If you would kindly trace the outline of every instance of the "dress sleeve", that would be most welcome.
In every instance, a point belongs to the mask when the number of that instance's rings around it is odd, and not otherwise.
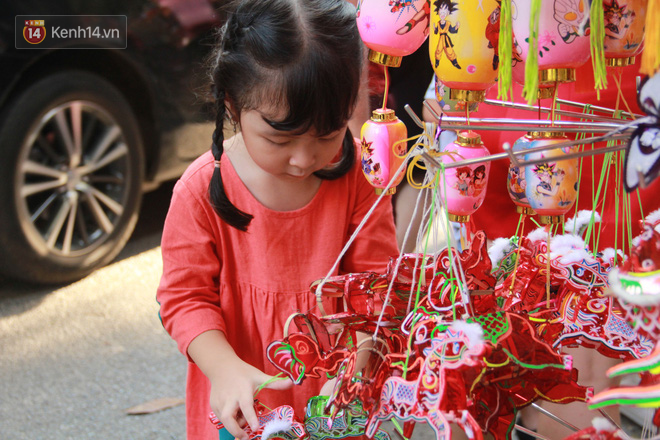
[[[193,194],[181,179],[175,186],[170,207],[165,221],[161,245],[163,264],[163,272],[157,292],[157,299],[160,306],[159,316],[164,327],[176,342],[180,351],[187,356],[188,345],[196,337],[207,330],[219,330],[225,332],[225,323],[220,306],[219,293],[219,277],[221,262],[218,253],[216,222],[211,216],[215,214],[205,202]]]
[[[342,260],[341,273],[347,273],[371,271],[384,273],[391,257],[397,257],[399,252],[396,237],[391,196],[384,196],[379,203],[359,233]],[[353,208],[346,240],[350,238],[378,198],[374,189],[363,175],[358,163],[353,187],[355,192]]]

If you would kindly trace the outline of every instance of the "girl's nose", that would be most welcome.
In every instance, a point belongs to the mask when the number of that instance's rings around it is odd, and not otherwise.
[[[313,166],[315,161],[315,156],[313,150],[310,146],[302,146],[296,149],[291,156],[290,161],[290,165],[294,166],[301,169],[305,170]]]

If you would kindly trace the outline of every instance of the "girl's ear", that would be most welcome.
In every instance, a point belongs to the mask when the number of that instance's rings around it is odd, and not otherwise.
[[[237,114],[234,109],[234,107],[229,99],[225,99],[224,104],[225,102],[225,113],[233,129],[234,133],[236,133],[239,122],[239,118]]]
[[[225,101],[224,102],[227,116],[232,124],[235,126],[239,121],[238,116],[235,111],[233,105],[229,99],[225,99]]]

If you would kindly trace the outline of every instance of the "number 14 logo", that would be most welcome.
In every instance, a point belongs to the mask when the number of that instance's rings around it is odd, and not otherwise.
[[[23,30],[23,35],[26,41],[31,44],[39,44],[45,39],[46,35],[46,30],[44,20],[25,20],[25,24]]]

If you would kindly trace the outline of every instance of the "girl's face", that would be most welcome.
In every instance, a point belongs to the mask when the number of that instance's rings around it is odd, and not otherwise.
[[[326,167],[338,154],[342,146],[346,130],[346,126],[330,134],[318,137],[314,129],[300,134],[277,130],[270,126],[266,120],[281,120],[284,116],[273,112],[271,108],[264,108],[242,111],[240,118],[241,132],[248,152],[255,164],[259,166],[262,170],[276,177],[291,180],[304,180],[310,177],[313,173]]]

